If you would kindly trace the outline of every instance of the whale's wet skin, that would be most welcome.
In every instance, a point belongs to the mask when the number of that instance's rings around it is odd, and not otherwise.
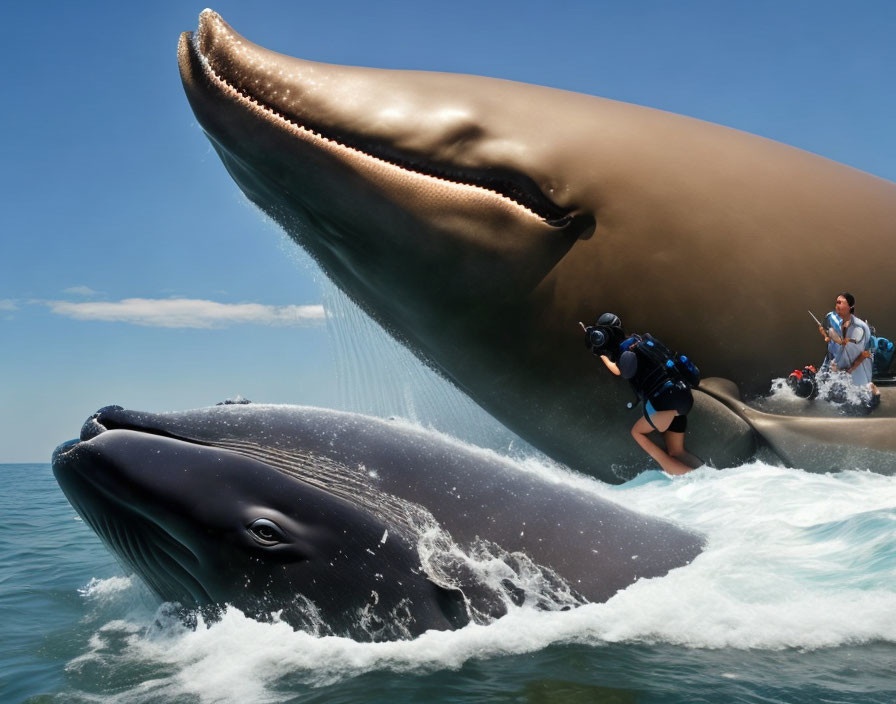
[[[626,407],[631,391],[584,351],[578,323],[607,310],[619,314],[630,331],[648,331],[695,360],[703,373],[735,385],[732,394],[697,393],[688,438],[689,450],[720,468],[761,456],[819,472],[840,470],[837,438],[850,437],[853,466],[896,472],[896,395],[889,389],[873,418],[844,425],[839,418],[823,417],[806,424],[740,411],[740,398],[766,392],[770,378],[819,358],[821,338],[806,332],[805,309],[832,300],[831,280],[818,274],[840,258],[845,233],[860,232],[870,257],[862,282],[863,313],[886,335],[896,328],[890,273],[896,268],[896,185],[800,150],[698,120],[564,91],[474,76],[325,65],[278,54],[246,40],[211,10],[205,10],[196,32],[182,34],[177,54],[184,88],[199,123],[238,186],[318,262],[328,277],[381,326],[532,446],[566,465],[614,483],[633,477],[642,459],[628,432],[639,411]],[[782,247],[800,252],[799,267],[782,254]]]
[[[415,636],[425,631],[487,622],[524,603],[555,611],[604,600],[641,578],[658,577],[689,563],[702,551],[703,537],[668,522],[631,512],[605,499],[534,476],[494,454],[466,446],[436,434],[369,417],[310,408],[252,404],[161,414],[140,413],[109,406],[86,421],[79,440],[64,444],[54,453],[54,473],[73,506],[111,551],[160,598],[189,607],[234,605],[255,618],[283,620],[298,628],[377,640]]]

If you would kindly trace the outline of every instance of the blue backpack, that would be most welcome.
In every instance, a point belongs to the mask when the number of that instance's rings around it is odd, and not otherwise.
[[[887,374],[893,360],[895,346],[893,342],[885,338],[877,336],[872,336],[871,341],[871,349],[874,355],[873,360],[873,374],[876,376],[883,376]]]

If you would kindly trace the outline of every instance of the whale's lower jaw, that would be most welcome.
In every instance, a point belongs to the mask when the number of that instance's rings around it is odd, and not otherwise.
[[[54,454],[53,463],[54,473],[66,497],[86,524],[94,531],[103,543],[129,573],[136,573],[160,600],[192,607],[210,604],[214,601],[196,574],[199,565],[196,555],[186,546],[157,523],[142,514],[132,506],[92,483],[89,478],[90,472],[81,471],[86,463],[91,463],[90,450],[82,440],[61,446]]]

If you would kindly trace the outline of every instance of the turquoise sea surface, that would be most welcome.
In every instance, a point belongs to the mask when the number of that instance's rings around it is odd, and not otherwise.
[[[49,464],[0,464],[0,624],[0,701],[5,702],[683,702],[896,702],[896,478],[854,471],[820,475],[758,463],[727,470],[702,469],[676,480],[652,470],[617,488],[525,461],[527,471],[544,471],[642,512],[667,518],[706,534],[708,547],[693,563],[662,578],[637,582],[605,602],[566,612],[543,612],[521,607],[488,626],[469,626],[457,632],[430,632],[413,641],[373,644],[296,632],[283,624],[254,622],[231,608],[219,622],[189,629],[122,568],[75,513],[56,484]]]

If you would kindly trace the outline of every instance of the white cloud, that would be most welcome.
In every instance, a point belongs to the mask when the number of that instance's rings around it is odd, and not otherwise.
[[[82,285],[67,288],[63,290],[63,293],[87,297],[93,297],[99,295],[100,293],[86,286]]]
[[[9,299],[0,299],[0,311],[14,311],[18,309],[17,304],[15,300]]]
[[[99,302],[40,301],[54,313],[78,320],[121,322],[139,325],[175,328],[221,328],[238,324],[252,324],[276,326],[313,326],[323,324],[325,316],[323,305],[294,305],[276,306],[253,303],[228,304],[208,300],[179,298],[165,299],[130,298],[115,302]]]

